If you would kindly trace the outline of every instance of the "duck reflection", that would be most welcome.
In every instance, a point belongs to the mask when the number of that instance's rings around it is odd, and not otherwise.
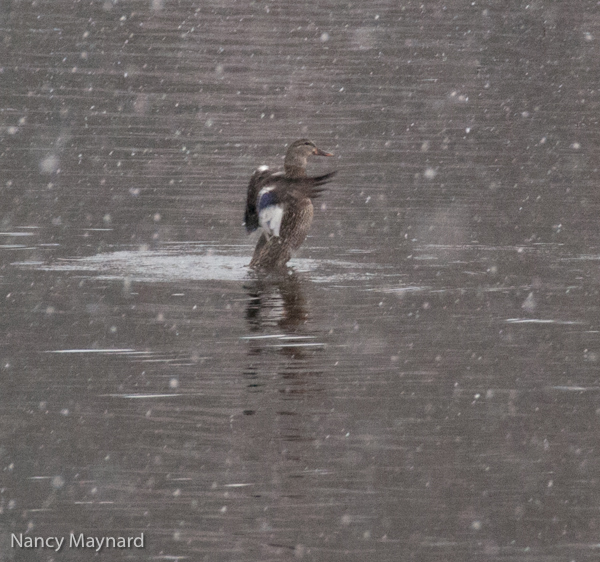
[[[266,482],[269,493],[262,501],[257,494],[257,502],[265,501],[265,507],[285,508],[292,502],[304,502],[308,488],[306,467],[310,465],[322,442],[324,412],[331,407],[328,401],[323,367],[325,346],[312,320],[306,295],[312,289],[310,279],[291,271],[281,276],[257,276],[244,285],[248,295],[246,318],[249,334],[245,337],[249,362],[244,370],[245,390],[242,398],[244,409],[235,426],[236,444],[248,472],[247,481]]]
[[[302,283],[297,273],[291,270],[282,276],[270,277],[259,276],[246,285],[250,299],[246,311],[246,317],[250,330],[254,332],[261,332],[267,328],[278,327],[290,332],[299,331],[305,323],[308,317],[305,297],[302,288]]]
[[[314,383],[321,371],[314,363],[320,360],[316,354],[325,347],[313,330],[309,330],[309,311],[303,285],[305,280],[295,272],[291,270],[284,275],[278,276],[258,276],[245,285],[249,298],[246,310],[246,318],[250,332],[246,339],[250,363],[245,370],[245,376],[256,390],[264,385],[271,386],[272,374],[275,370],[278,382],[283,382],[277,390],[288,399],[314,390]]]

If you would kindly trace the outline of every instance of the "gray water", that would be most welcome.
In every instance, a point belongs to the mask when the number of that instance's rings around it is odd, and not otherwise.
[[[145,536],[144,548],[104,549],[106,560],[307,561],[596,561],[600,547],[600,401],[600,264],[598,150],[600,8],[593,2],[375,2],[97,1],[4,1],[0,7],[0,291],[2,335],[0,342],[0,561],[91,560],[94,548],[20,548],[11,536]],[[310,172],[339,171],[317,206],[310,236],[284,276],[258,277],[247,268],[257,237],[246,237],[242,222],[247,180],[258,164],[280,167],[287,143],[306,135],[336,157],[311,161]]]

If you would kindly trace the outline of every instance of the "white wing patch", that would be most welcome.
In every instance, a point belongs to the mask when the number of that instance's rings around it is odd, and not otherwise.
[[[259,224],[268,235],[279,237],[281,224],[284,212],[283,206],[278,204],[267,204],[265,207],[259,210]],[[259,192],[258,201],[260,201],[263,196],[274,189],[272,185],[264,188]]]
[[[281,224],[284,212],[281,205],[275,205],[264,208],[259,214],[259,225],[270,235],[279,237]]]

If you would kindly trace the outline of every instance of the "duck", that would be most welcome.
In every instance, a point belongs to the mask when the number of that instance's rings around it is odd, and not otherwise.
[[[293,252],[299,248],[306,238],[313,219],[314,209],[312,200],[320,196],[325,189],[323,186],[331,180],[337,171],[318,176],[310,177],[305,173],[309,156],[333,157],[332,153],[320,149],[310,139],[302,138],[292,143],[286,152],[283,171],[273,172],[266,166],[259,167],[252,175],[248,187],[244,222],[248,235],[261,227],[262,232],[255,249],[249,267],[256,270],[275,270],[285,268]]]

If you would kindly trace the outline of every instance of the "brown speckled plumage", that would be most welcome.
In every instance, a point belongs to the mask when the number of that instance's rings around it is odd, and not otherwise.
[[[324,189],[322,186],[330,180],[336,172],[316,177],[307,177],[306,172],[307,159],[310,155],[333,156],[317,148],[309,139],[300,139],[290,146],[285,157],[284,172],[274,173],[265,168],[260,168],[253,175],[249,183],[245,219],[246,227],[249,233],[261,226],[263,230],[257,244],[250,265],[251,269],[270,270],[283,268],[291,257],[293,251],[298,249],[306,238],[312,222],[314,211],[311,199],[317,198]]]

